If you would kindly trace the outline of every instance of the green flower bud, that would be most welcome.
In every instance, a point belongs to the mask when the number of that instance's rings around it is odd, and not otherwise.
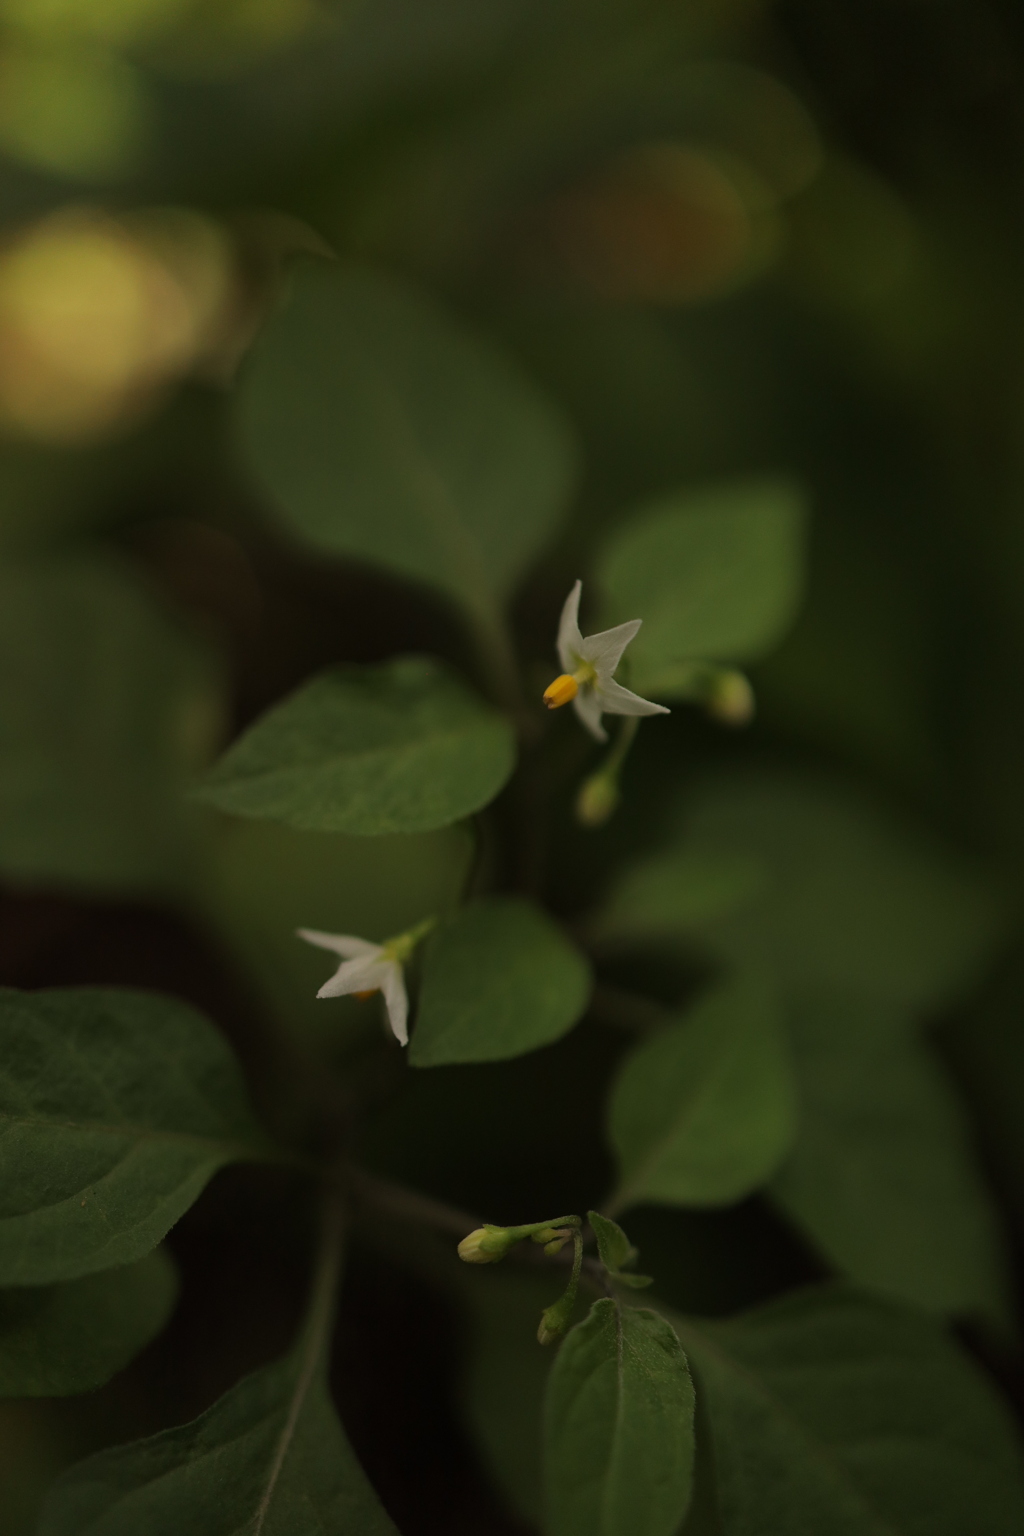
[[[740,671],[724,670],[715,674],[709,685],[706,698],[706,706],[710,715],[723,724],[737,727],[749,724],[755,712],[755,698],[749,681]]]
[[[566,1329],[575,1296],[564,1296],[543,1311],[537,1334],[538,1342],[542,1345],[549,1345],[562,1336]]]
[[[459,1243],[457,1252],[460,1258],[467,1263],[494,1263],[500,1261],[519,1238],[507,1229],[490,1225],[486,1225],[473,1231]]]
[[[585,780],[581,786],[576,799],[575,812],[578,821],[587,827],[598,827],[608,821],[618,807],[620,795],[616,777],[602,770]]]

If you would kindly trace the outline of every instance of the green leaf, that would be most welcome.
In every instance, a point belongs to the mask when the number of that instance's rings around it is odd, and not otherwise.
[[[653,1311],[621,1308],[611,1298],[596,1301],[587,1319],[572,1329],[561,1347],[548,1381],[544,1415],[545,1536],[673,1536],[687,1511],[692,1491],[694,1443],[694,1392],[685,1356],[672,1326]]]
[[[722,1524],[726,1536],[963,1536],[1016,1536],[1024,1527],[1024,1482],[1015,1426],[988,1382],[936,1324],[920,1314],[836,1288],[798,1294],[721,1324],[672,1318],[695,1370],[701,1401],[710,1421]]]
[[[108,1381],[163,1329],[173,1309],[178,1289],[175,1268],[164,1252],[159,1249],[137,1263],[49,1286],[0,1290],[0,1397],[57,1396],[90,1391]]]
[[[629,868],[613,888],[607,904],[595,922],[595,931],[600,940],[638,937],[683,936],[744,906],[760,894],[768,880],[763,865],[749,855],[695,851],[685,847],[671,847]]]
[[[675,1205],[717,1205],[735,1202],[766,1181],[784,1158],[795,1134],[795,1095],[789,1059],[773,994],[756,979],[744,978],[728,982],[705,995],[685,1018],[662,1029],[628,1057],[613,1086],[609,1109],[609,1135],[619,1161],[620,1184],[611,1204],[617,1211],[645,1201]]]
[[[424,657],[404,657],[378,667],[336,669],[314,678],[259,719],[212,769],[196,792],[198,798],[232,814],[273,819],[300,830],[371,835],[422,832],[445,826],[479,809],[497,794],[514,767],[514,735],[506,718],[482,702],[439,665]]]
[[[605,550],[597,568],[598,582],[607,595],[609,624],[639,617],[644,625],[630,648],[630,685],[645,695],[685,696],[694,660],[748,660],[763,654],[777,641],[795,616],[803,583],[804,501],[797,487],[785,480],[762,480],[675,493],[632,515]]]
[[[520,898],[496,897],[470,904],[441,928],[427,946],[419,1010],[409,1050],[410,1064],[421,1067],[445,1064],[504,1060],[536,1049],[563,1036],[584,1013],[591,984],[587,962],[540,909]]]
[[[210,674],[196,648],[170,625],[126,568],[111,560],[83,557],[8,564],[0,574],[0,871],[10,882],[150,891],[178,887],[191,868],[190,827],[182,796],[187,774],[215,731],[217,704]]]
[[[231,1161],[273,1155],[250,1114],[235,1059],[218,1033],[190,1007],[173,999],[138,992],[83,988],[24,993],[0,989],[0,1274],[4,1286],[46,1284],[133,1262],[153,1248],[196,1198],[217,1169]]]
[[[505,361],[427,302],[390,278],[335,266],[309,265],[295,273],[290,301],[271,319],[257,345],[241,386],[239,416],[242,441],[249,463],[287,524],[310,542],[331,553],[363,559],[451,594],[472,614],[489,621],[553,531],[569,497],[576,458],[567,430],[551,405]]]
[[[96,1455],[74,1467],[56,1481],[44,1506],[39,1536],[208,1536],[341,1536],[397,1536],[348,1443],[330,1399],[323,1368],[312,1369],[302,1350],[245,1378],[193,1423]]]
[[[614,1273],[635,1260],[637,1253],[624,1231],[617,1223],[595,1211],[588,1211],[587,1219],[594,1233],[600,1259],[608,1271]]]
[[[997,899],[983,883],[935,842],[880,811],[873,803],[827,780],[804,775],[777,773],[740,776],[711,785],[693,799],[688,816],[690,849],[705,856],[743,858],[760,862],[769,875],[762,896],[702,926],[701,934],[725,959],[777,973],[791,989],[853,988],[911,1006],[931,1006],[961,991],[978,975],[1003,927]]]
[[[790,1157],[773,1182],[774,1196],[838,1269],[864,1285],[937,1311],[1007,1315],[1007,1288],[995,1209],[975,1159],[969,1129],[954,1090],[927,1045],[915,1039],[903,1012],[848,994],[817,999],[796,1010],[792,1021],[801,1108],[800,1133]]]

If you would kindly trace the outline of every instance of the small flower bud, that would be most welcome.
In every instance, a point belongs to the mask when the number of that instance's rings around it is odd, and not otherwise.
[[[495,1263],[502,1259],[517,1240],[507,1229],[493,1226],[485,1226],[473,1231],[459,1243],[457,1252],[461,1260],[468,1263]]]
[[[717,673],[709,685],[706,701],[707,712],[723,724],[738,727],[749,723],[755,714],[755,700],[752,688],[746,676],[739,671],[730,670]]]
[[[562,674],[553,681],[544,692],[543,697],[544,702],[548,709],[554,709],[559,708],[569,703],[578,695],[578,684],[576,678],[569,674]]]
[[[565,1306],[566,1299],[564,1296],[543,1311],[537,1334],[538,1342],[545,1346],[554,1342],[564,1333],[568,1323],[571,1307]]]
[[[578,821],[587,827],[598,827],[607,822],[617,808],[620,800],[620,794],[616,780],[611,774],[601,771],[586,779],[581,786],[576,800],[575,811]]]

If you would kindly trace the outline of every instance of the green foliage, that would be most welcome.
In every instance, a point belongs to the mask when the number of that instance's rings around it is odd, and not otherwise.
[[[649,1276],[621,1272],[636,1261],[637,1251],[620,1226],[609,1218],[596,1211],[589,1211],[587,1218],[596,1239],[600,1260],[616,1283],[623,1284],[629,1288],[642,1289],[653,1283]]]
[[[772,1184],[777,1200],[843,1273],[881,1292],[939,1311],[1007,1316],[1008,1294],[995,1208],[978,1168],[963,1110],[931,1050],[917,1039],[901,1010],[874,1001],[842,994],[820,998],[794,1011],[792,1026],[801,1105],[800,1132],[792,1154]]]
[[[686,1017],[663,1028],[628,1057],[613,1086],[608,1117],[609,1135],[619,1161],[619,1186],[611,1204],[617,1211],[645,1201],[678,1205],[717,1205],[735,1202],[767,1180],[784,1157],[795,1135],[795,1094],[789,1057],[777,1007],[768,988],[748,976],[725,984],[703,996]]]
[[[556,1357],[536,1343],[537,1318],[553,1298],[553,1277],[548,1274],[502,1268],[474,1269],[461,1288],[468,1315],[468,1347],[461,1384],[462,1403],[467,1425],[483,1462],[510,1508],[531,1524],[539,1525],[542,1510],[541,1417],[547,1377]]]
[[[175,1269],[163,1250],[156,1250],[135,1264],[48,1286],[0,1290],[0,1397],[56,1396],[89,1391],[102,1385],[128,1363],[165,1325],[176,1302],[178,1286]]]
[[[545,1536],[673,1536],[686,1512],[692,1492],[694,1392],[685,1356],[671,1325],[653,1311],[621,1308],[609,1298],[595,1302],[587,1319],[573,1328],[561,1347],[548,1382],[544,1411]]]
[[[380,667],[338,669],[313,679],[255,723],[212,769],[197,792],[199,798],[230,813],[281,821],[299,830],[370,835],[423,832],[447,825],[478,810],[498,793],[514,766],[514,737],[509,723],[428,658],[406,657]]]
[[[149,1252],[197,1197],[217,1169],[231,1161],[266,1157],[269,1149],[251,1115],[233,1055],[213,1028],[190,1007],[169,998],[137,992],[82,988],[29,993],[0,991],[0,1111],[3,1201],[0,1219],[0,1283],[6,1286],[47,1284],[127,1264]]]
[[[450,1063],[504,1060],[553,1042],[573,1026],[585,1008],[590,987],[590,971],[584,958],[540,909],[521,898],[492,898],[468,905],[430,940],[426,950],[422,991],[409,1057],[412,1066],[427,1067]]]
[[[322,1536],[328,1532],[358,1532],[360,1536],[396,1536],[396,1532],[359,1467],[331,1403],[323,1367],[313,1367],[302,1350],[245,1378],[193,1423],[99,1454],[75,1467],[55,1483],[44,1509],[38,1536],[157,1536],[179,1536],[186,1531],[202,1536]]]
[[[9,563],[0,572],[0,871],[8,881],[33,885],[54,884],[107,891],[160,889],[181,884],[190,864],[189,826],[180,796],[186,775],[216,727],[216,703],[199,653],[171,624],[125,567],[106,557],[90,555]]]
[[[799,489],[787,481],[754,481],[696,491],[681,491],[637,511],[607,545],[596,570],[609,602],[609,623],[642,616],[644,625],[630,649],[631,683],[644,696],[686,697],[695,660],[742,661],[760,656],[778,640],[795,615],[802,588],[805,509]]]
[[[882,1536],[919,1536],[1014,1536],[1024,1525],[1024,1478],[1017,1439],[993,1390],[938,1326],[916,1313],[836,1288],[797,1294],[725,1323],[674,1321],[692,1363],[710,1424],[723,1536]]]
[[[440,589],[487,624],[557,525],[572,484],[575,457],[570,439],[555,410],[503,359],[398,282],[373,273],[310,265],[296,273],[289,302],[265,328],[246,373],[240,400],[241,437],[251,466],[291,528],[324,550],[365,560]]]
[[[605,922],[616,931],[696,939],[730,963],[774,973],[790,991],[846,986],[911,1007],[932,1006],[962,991],[988,958],[1005,922],[996,898],[981,880],[926,837],[878,810],[871,802],[827,780],[778,773],[736,776],[705,787],[688,802],[684,843],[634,869],[615,890]],[[748,871],[745,891],[739,872]]]
[[[763,864],[748,855],[697,851],[684,847],[670,847],[630,867],[619,877],[594,925],[600,940],[680,938],[700,930],[702,924],[713,923],[750,903],[768,884]]]

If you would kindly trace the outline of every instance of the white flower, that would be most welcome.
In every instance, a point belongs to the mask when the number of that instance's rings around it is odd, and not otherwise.
[[[344,959],[334,975],[318,991],[317,998],[329,998],[350,994],[369,995],[379,990],[383,993],[391,1028],[397,1040],[404,1046],[408,1043],[408,1000],[401,961],[407,957],[406,936],[378,945],[354,936],[336,935],[300,928],[297,935],[309,943],[334,952]]]
[[[564,673],[545,690],[544,699],[549,708],[557,708],[571,701],[581,722],[600,742],[609,739],[601,724],[601,713],[640,716],[671,712],[667,708],[644,699],[615,682],[613,676],[626,647],[640,629],[643,620],[637,619],[588,637],[583,637],[578,626],[578,615],[582,584],[578,579],[564,604],[558,631],[557,650]]]

